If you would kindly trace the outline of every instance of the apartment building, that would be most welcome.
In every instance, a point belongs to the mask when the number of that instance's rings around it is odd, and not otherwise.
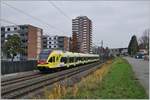
[[[14,59],[19,60],[26,60],[37,59],[38,54],[39,54],[42,49],[42,36],[43,30],[40,28],[30,25],[13,25],[11,26],[2,26],[1,29],[1,47],[3,48],[4,43],[7,41],[7,37],[13,35],[13,34],[17,34],[20,38],[22,42],[22,48],[24,48],[25,52],[23,54],[19,54],[15,57],[18,57]],[[3,60],[3,55],[2,58]]]
[[[75,52],[88,53],[92,53],[92,21],[86,16],[78,16],[80,17],[76,17],[75,19],[72,19],[72,33],[73,37],[72,35],[74,41],[73,41],[74,45],[73,49],[77,51]],[[77,39],[77,46],[76,44],[76,37]]]
[[[69,51],[70,47],[69,49],[69,38],[65,36],[59,36],[55,35],[55,36],[44,35],[43,38],[43,49],[49,49],[60,50]]]
[[[71,51],[74,52],[80,52],[77,45],[77,34],[76,33],[72,33],[72,46]]]

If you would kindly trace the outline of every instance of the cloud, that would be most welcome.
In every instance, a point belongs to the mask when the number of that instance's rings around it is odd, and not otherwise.
[[[18,24],[30,23],[31,24],[40,27],[44,29],[44,33],[49,34],[65,35],[70,36],[72,35],[72,24],[71,19],[81,15],[87,16],[92,20],[93,24],[93,42],[98,45],[100,45],[100,41],[103,40],[104,42],[104,46],[109,46],[110,48],[123,47],[127,47],[131,37],[134,34],[138,36],[136,37],[140,37],[145,28],[149,28],[150,24],[150,1],[53,1],[53,4],[54,3],[71,18],[70,21],[64,16],[56,9],[52,6],[50,2],[46,1],[2,1],[7,3],[32,15],[47,23],[52,25],[59,29],[59,30],[54,29],[44,24],[37,21],[32,18],[26,16],[10,8],[3,4],[2,5],[2,12],[1,17],[14,22]],[[8,25],[10,24],[2,23],[4,25]],[[65,32],[59,31],[60,30],[62,30]]]

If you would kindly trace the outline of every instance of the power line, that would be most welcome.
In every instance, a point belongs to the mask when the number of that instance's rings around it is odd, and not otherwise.
[[[7,23],[12,24],[16,26],[17,26],[19,25],[11,21],[4,19],[0,18],[0,20]],[[39,24],[39,26],[40,26],[40,25]]]
[[[17,26],[17,24],[8,20],[4,19],[1,19],[0,17],[0,20],[7,23],[12,24]]]
[[[70,21],[72,19],[58,7],[51,1],[52,2],[49,1],[54,8],[55,8],[63,15]]]
[[[25,12],[24,11],[17,8],[13,6],[3,2],[3,4],[4,4],[13,9],[31,18],[32,18],[37,21],[41,23],[45,24],[50,27],[61,32],[65,32],[61,30],[56,28],[56,27],[47,23],[46,23],[40,19],[33,16]]]

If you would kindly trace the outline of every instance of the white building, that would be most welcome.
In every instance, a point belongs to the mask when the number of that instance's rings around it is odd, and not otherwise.
[[[43,49],[57,49],[67,51],[69,51],[69,38],[65,36],[59,36],[55,35],[55,36],[44,35],[43,38]]]

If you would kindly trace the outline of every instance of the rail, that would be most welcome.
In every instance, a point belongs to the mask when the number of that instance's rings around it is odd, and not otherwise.
[[[7,99],[21,98],[23,96],[27,94],[32,92],[37,91],[42,88],[50,85],[54,85],[53,84],[65,79],[73,76],[86,71],[90,70],[90,72],[94,70],[101,65],[100,64],[99,62],[98,62],[94,62],[96,63],[92,63],[90,64],[84,65],[77,67],[69,69],[54,73],[50,74],[38,74],[38,77],[34,76],[34,75],[30,78],[24,77],[17,79],[5,82],[5,83],[2,82],[1,92],[2,98]]]

